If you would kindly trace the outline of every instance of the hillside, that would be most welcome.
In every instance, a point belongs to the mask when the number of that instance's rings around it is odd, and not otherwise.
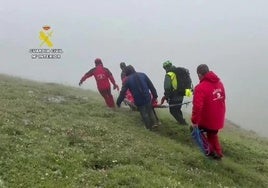
[[[205,158],[200,152],[192,140],[188,127],[178,126],[169,114],[166,109],[157,109],[157,113],[162,123],[158,130],[150,132],[145,129],[138,113],[130,111],[127,107],[113,110],[106,108],[102,99],[94,92],[52,83],[42,83],[6,76],[0,75],[0,181],[0,188],[18,187],[33,188],[44,187],[62,187],[66,188],[81,187],[173,187],[212,187],[259,187],[268,187],[268,140],[250,132],[233,125],[227,120],[225,128],[220,134],[222,144],[225,156],[222,161],[216,161]]]

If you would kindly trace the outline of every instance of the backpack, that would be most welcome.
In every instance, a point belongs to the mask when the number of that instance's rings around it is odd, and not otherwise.
[[[185,90],[188,89],[192,89],[192,81],[190,75],[189,70],[183,67],[177,67],[172,70],[172,72],[174,72],[176,74],[178,86],[177,90],[180,95],[184,96],[185,94]]]

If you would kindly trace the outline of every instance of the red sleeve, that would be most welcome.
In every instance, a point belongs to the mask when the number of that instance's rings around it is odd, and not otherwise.
[[[193,102],[192,115],[191,120],[193,124],[198,124],[200,123],[201,115],[204,103],[204,99],[205,95],[203,91],[198,86],[194,89]]]
[[[114,78],[112,74],[109,70],[110,69],[105,68],[105,69],[107,73],[107,75],[109,79],[113,85],[116,85]]]
[[[87,72],[81,79],[80,81],[81,83],[85,81],[86,79],[91,77],[92,76],[93,76],[95,68],[93,68]]]

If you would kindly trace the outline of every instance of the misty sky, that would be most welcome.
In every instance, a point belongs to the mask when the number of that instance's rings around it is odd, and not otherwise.
[[[93,67],[95,58],[100,57],[106,67],[110,69],[119,85],[121,85],[119,63],[123,61],[134,66],[137,71],[145,72],[151,79],[156,86],[160,100],[163,94],[163,81],[165,72],[162,67],[162,61],[171,60],[175,65],[187,67],[190,71],[195,86],[198,82],[196,68],[200,63],[205,63],[221,78],[225,85],[227,96],[227,118],[247,129],[254,130],[263,136],[268,136],[267,124],[268,120],[267,106],[268,102],[268,86],[267,82],[268,60],[268,0],[154,0],[90,0],[86,1],[78,0],[74,1],[52,0],[41,1],[35,0],[16,1],[12,0],[0,0],[0,20],[1,24],[0,39],[1,56],[0,61],[0,73],[12,75],[41,81],[61,83],[78,87],[78,83],[83,74]],[[60,60],[32,60],[28,49],[40,48],[39,32],[44,25],[50,25],[53,32],[51,39],[54,44],[53,48],[58,48],[64,51]],[[95,80],[93,78],[84,82],[83,88],[96,90]],[[115,92],[113,96],[117,97],[119,93]]]

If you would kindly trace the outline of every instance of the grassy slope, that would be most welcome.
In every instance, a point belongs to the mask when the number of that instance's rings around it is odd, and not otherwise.
[[[0,183],[0,187],[111,187],[268,187],[268,141],[251,132],[246,131],[234,126],[227,122],[226,127],[220,135],[225,154],[225,158],[220,162],[207,159],[201,154],[191,139],[188,128],[176,125],[166,109],[156,110],[162,122],[162,124],[156,132],[145,131],[138,112],[132,112],[125,108],[111,110],[106,108],[102,99],[96,93],[55,84],[38,83],[0,75]]]

